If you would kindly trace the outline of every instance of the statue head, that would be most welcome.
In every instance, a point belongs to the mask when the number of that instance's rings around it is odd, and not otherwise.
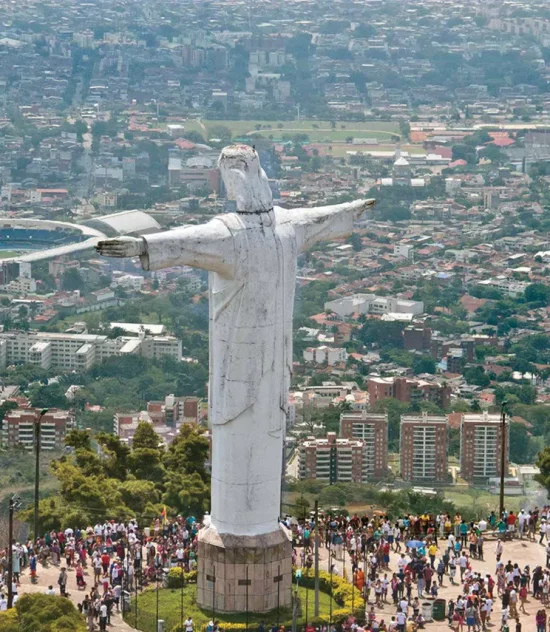
[[[227,197],[236,201],[238,213],[260,213],[272,210],[273,206],[272,194],[267,177],[260,164],[258,154],[254,148],[246,145],[234,145],[223,148],[219,158],[218,164],[227,193]]]

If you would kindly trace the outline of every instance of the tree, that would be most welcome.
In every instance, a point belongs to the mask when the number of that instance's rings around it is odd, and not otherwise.
[[[206,469],[209,451],[209,442],[202,428],[189,424],[182,424],[180,431],[170,446],[164,458],[164,465],[169,470],[178,470],[187,473],[198,473],[206,483],[209,479]]]
[[[372,407],[373,412],[385,412],[388,416],[388,446],[391,451],[399,451],[399,446],[400,429],[401,421],[401,416],[409,412],[409,408],[408,404],[393,398],[386,398],[376,402]]]
[[[91,443],[91,433],[87,430],[73,429],[66,434],[65,441],[65,445],[73,448],[76,450],[85,450],[90,451],[92,450]]]
[[[85,283],[80,272],[77,268],[70,268],[65,270],[62,276],[61,282],[62,288],[67,291],[83,291],[85,287]]]
[[[537,458],[536,465],[540,470],[539,474],[535,475],[535,479],[540,485],[546,489],[550,495],[550,447],[547,446],[539,453]]]
[[[525,290],[524,294],[526,302],[530,303],[534,302],[539,303],[543,305],[548,305],[550,298],[550,287],[540,283],[536,283],[528,286]]]
[[[224,142],[229,142],[232,136],[231,131],[228,127],[221,125],[216,125],[209,129],[209,137],[222,140]]]
[[[403,334],[404,324],[399,322],[375,320],[367,320],[359,332],[359,338],[365,345],[374,344],[381,348],[388,347],[394,347],[403,348]]]
[[[478,366],[473,367],[465,369],[463,374],[466,381],[470,384],[479,386],[485,388],[489,386],[491,382],[490,378],[487,376],[483,367],[478,365]]]
[[[477,156],[475,148],[465,144],[457,144],[452,147],[452,157],[453,161],[460,160],[464,160],[470,164],[475,164],[477,161]]]
[[[352,245],[354,251],[358,252],[361,251],[362,247],[362,243],[361,236],[357,233],[353,232],[348,239],[348,243]]]
[[[435,374],[436,370],[436,365],[434,360],[429,356],[424,355],[422,356],[415,356],[413,363],[413,373],[416,375],[424,373]]]
[[[159,450],[159,445],[161,442],[159,435],[155,431],[152,424],[144,421],[140,421],[135,432],[132,445],[134,451],[141,449],[150,449]]]
[[[50,385],[43,385],[31,391],[30,396],[31,402],[33,407],[41,409],[46,408],[68,408],[68,403],[65,394],[65,389],[58,383]]]
[[[71,601],[67,598],[38,593],[22,594],[15,605],[16,623],[15,627],[4,618],[0,620],[0,632],[24,631],[41,632],[86,632],[87,627],[83,618]]]

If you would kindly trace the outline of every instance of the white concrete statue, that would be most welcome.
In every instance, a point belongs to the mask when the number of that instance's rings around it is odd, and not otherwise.
[[[138,238],[122,237],[99,242],[98,253],[111,257],[139,257],[145,271],[181,265],[192,266],[210,271],[210,355],[209,414],[213,437],[211,521],[219,533],[248,536],[266,534],[277,530],[280,502],[283,439],[292,366],[292,320],[298,255],[319,241],[350,236],[353,224],[374,201],[363,200],[332,206],[287,210],[273,206],[269,184],[254,148],[239,145],[225,148],[221,153],[219,167],[230,199],[236,199],[237,213],[223,214],[202,225],[184,227]]]

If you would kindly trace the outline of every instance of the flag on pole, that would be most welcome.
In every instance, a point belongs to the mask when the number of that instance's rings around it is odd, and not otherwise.
[[[161,514],[163,525],[166,523],[167,517],[167,510],[165,504],[161,513]]]

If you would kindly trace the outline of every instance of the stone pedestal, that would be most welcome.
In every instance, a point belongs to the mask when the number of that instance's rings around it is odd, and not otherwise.
[[[266,612],[281,607],[288,607],[291,603],[292,567],[292,547],[289,533],[282,526],[276,531],[265,535],[255,536],[238,536],[227,534],[219,534],[213,526],[199,530],[198,563],[198,582],[197,603],[201,608],[220,613],[247,612],[247,591],[248,593],[248,611],[252,613]]]

